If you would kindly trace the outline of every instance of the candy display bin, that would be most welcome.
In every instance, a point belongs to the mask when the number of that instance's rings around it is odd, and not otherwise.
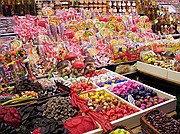
[[[173,82],[177,84],[180,84],[180,72],[169,70],[168,71],[168,77],[167,75],[168,80]]]
[[[146,111],[148,112],[144,113],[140,120],[142,129],[148,134],[161,134],[161,132],[154,127],[150,122],[151,121],[148,121],[146,117],[150,115],[151,113],[151,115],[155,113],[157,113],[165,116],[162,118],[167,117],[166,119],[168,119],[172,121],[173,119],[178,125],[178,121],[177,121],[163,112],[156,109],[152,109],[154,110]],[[164,122],[161,121],[157,124],[162,123]],[[164,132],[164,127],[163,129],[160,130]],[[178,130],[174,133],[176,133],[177,132],[178,134]],[[169,124],[168,126],[170,126]],[[177,129],[179,128],[175,128]]]
[[[121,75],[110,70],[105,68],[102,69],[112,73],[116,76],[126,80],[130,80],[128,77]]]
[[[139,108],[126,101],[118,96],[117,96],[109,91],[105,88],[99,88],[95,91],[99,91],[103,90],[108,93],[115,97],[117,97],[119,101],[120,101],[127,104],[127,105],[139,110],[138,112],[131,114],[116,120],[112,121],[111,124],[114,125],[118,126],[121,125],[129,127],[127,128],[132,128],[137,126],[140,125],[140,120],[139,120],[142,114],[143,114],[143,110],[142,110]],[[102,134],[103,132],[103,131],[100,127],[99,129],[93,130],[89,132],[85,133],[86,134]],[[133,119],[133,123],[132,121]]]
[[[143,84],[139,82],[135,81],[140,84],[141,84],[146,87],[146,88],[151,89],[155,91],[159,97],[163,98],[167,98],[168,100],[159,104],[155,105],[144,110],[142,111],[147,112],[149,110],[156,109],[160,110],[166,113],[168,113],[172,112],[176,110],[177,101],[176,96],[174,96],[159,90],[149,86],[145,84]]]
[[[168,75],[168,70],[163,68],[159,67],[149,64],[138,61],[137,62],[137,69],[141,72],[152,75],[156,77],[163,78],[161,79],[166,79]]]
[[[114,125],[122,125],[126,126],[131,129],[136,127],[140,125],[140,119],[144,113],[145,113],[150,110],[157,109],[163,111],[164,113],[168,113],[172,112],[176,110],[177,100],[175,96],[169,94],[154,88],[141,83],[136,81],[138,83],[146,87],[147,88],[154,90],[158,95],[160,97],[170,99],[164,102],[151,107],[144,110],[142,110],[130,103],[110,92],[109,89],[113,87],[114,86],[112,86],[105,88],[101,88],[97,89],[99,90],[103,89],[117,97],[121,100],[139,109],[140,111],[127,116],[113,121],[111,123]],[[86,133],[87,134],[102,134],[102,129],[100,128]]]

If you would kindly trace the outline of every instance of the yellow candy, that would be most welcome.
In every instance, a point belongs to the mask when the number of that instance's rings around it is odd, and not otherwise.
[[[90,92],[89,95],[90,96],[96,95],[93,93],[95,92]]]
[[[105,96],[100,96],[99,98],[101,101],[104,97]]]
[[[103,96],[104,92],[103,90],[99,92],[101,93],[99,94],[102,94]]]
[[[104,84],[104,87],[110,86],[108,84]]]

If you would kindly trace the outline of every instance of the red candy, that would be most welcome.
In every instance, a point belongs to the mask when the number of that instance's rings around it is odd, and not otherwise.
[[[83,76],[87,78],[88,77],[100,76],[98,75],[103,74],[104,74],[108,71],[104,70],[97,70],[92,74],[87,74]]]
[[[15,127],[19,125],[21,121],[21,118],[19,113],[16,108],[13,108],[4,106],[0,106],[0,121],[9,125]]]
[[[134,113],[139,111],[139,110],[127,105],[126,103],[122,103],[121,106],[117,106],[114,108],[107,109],[104,111],[103,111],[99,113],[105,117],[105,119],[107,119],[109,121],[113,121],[117,119],[121,118]]]
[[[79,83],[78,82],[74,82],[70,88],[74,90],[75,91],[89,91],[96,88],[91,82],[87,82],[83,81]]]

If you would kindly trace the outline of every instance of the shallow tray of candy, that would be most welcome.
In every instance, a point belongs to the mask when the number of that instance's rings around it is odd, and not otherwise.
[[[71,88],[71,89],[75,89],[75,90],[83,92],[86,91],[93,90],[97,88],[98,88],[95,84],[86,78],[82,76],[78,77],[73,76],[69,75],[71,76],[57,77],[53,78],[58,80],[63,84]]]
[[[134,120],[134,123],[128,124],[131,127],[134,127],[135,124],[137,124],[138,118],[139,120],[141,113],[142,115],[142,110],[126,101],[119,97],[113,94],[104,88],[105,89],[101,88],[97,90],[97,91],[80,94],[80,97],[84,98],[88,100],[88,107],[101,114],[105,117],[105,119],[111,122],[111,124],[115,125],[123,123],[123,125],[126,125],[127,123],[125,122],[132,122],[131,118],[132,119]],[[89,132],[86,133],[88,134],[95,134],[102,133],[102,129],[100,128]],[[140,125],[140,122],[139,123]]]
[[[70,88],[67,87],[60,83],[59,81],[51,79],[51,80],[46,79],[46,80],[43,81],[42,79],[36,82],[35,82],[28,80],[24,80],[22,81],[18,84],[13,87],[8,87],[7,89],[1,88],[1,93],[0,100],[2,104],[2,105],[19,106],[28,104],[35,103],[39,100],[42,100],[50,98],[56,96],[64,94],[68,94],[70,92]]]
[[[159,98],[161,103],[157,103],[159,104],[153,106],[143,110],[145,111],[145,112],[149,110],[156,109],[164,111],[165,113],[169,113],[176,110],[177,100],[176,96],[174,96],[165,92],[161,91],[157,89],[142,83],[141,83],[137,81],[133,81],[136,82],[138,84],[139,84],[145,87],[145,89],[151,90],[157,93],[158,99],[159,101]],[[163,98],[164,100],[161,99]]]
[[[11,134],[9,133],[16,134],[31,134],[31,133],[35,134],[36,133],[32,131],[37,131],[43,133],[43,134],[56,133],[67,134],[70,132],[63,126],[63,121],[70,119],[74,117],[79,113],[79,109],[77,108],[72,107],[71,103],[70,102],[70,97],[67,97],[67,94],[66,97],[62,97],[62,96],[50,98],[49,100],[43,101],[38,101],[38,103],[24,106],[19,108],[18,109],[5,106],[0,106],[0,121],[1,119],[0,132]]]
[[[88,104],[89,108],[94,110],[105,116],[105,120],[106,119],[109,121],[113,121],[117,119],[122,118],[126,116],[130,115],[139,111],[140,109],[131,105],[131,104],[127,102],[105,90],[101,89],[102,90],[99,90],[82,94],[80,96],[83,98],[88,100]]]
[[[112,91],[111,92],[119,96],[129,102],[135,105],[144,110],[145,109],[163,102],[167,100],[167,98],[161,98],[156,94],[158,93],[152,90],[153,89],[148,89],[142,85],[138,83],[137,83],[134,81],[130,80],[116,85],[112,88],[108,90]]]
[[[80,78],[77,78],[75,82],[72,82],[72,85],[70,87],[71,89],[76,91],[85,92],[93,90],[96,90],[98,87],[92,82],[90,80],[83,77],[78,77]]]
[[[163,112],[156,109],[152,110],[151,110],[145,113],[141,118],[141,123],[142,129],[144,129],[146,133],[161,134],[167,134],[165,133],[172,134],[179,134],[180,132],[180,121],[178,121],[167,115]]]
[[[104,69],[101,70],[106,71],[106,73],[97,75],[98,76],[91,77],[90,80],[98,86],[101,87],[106,87],[119,83],[124,82],[130,79],[128,78],[123,76],[111,71],[107,69],[102,68]]]
[[[114,93],[115,94],[129,102],[135,105],[143,110],[145,109],[154,108],[160,106],[164,104],[167,104],[172,101],[176,101],[175,96],[172,96],[168,94],[153,88],[145,85],[136,81],[132,80],[131,80],[115,85],[114,87],[108,88],[110,92]],[[173,106],[172,108],[171,111],[175,110]],[[171,112],[170,110],[169,112]]]

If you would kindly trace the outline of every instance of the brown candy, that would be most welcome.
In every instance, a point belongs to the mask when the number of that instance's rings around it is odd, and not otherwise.
[[[73,117],[77,115],[79,111],[77,108],[72,107],[70,100],[70,97],[54,97],[50,99],[47,103],[43,105],[44,109],[43,116],[47,116],[45,117],[50,118],[57,120],[60,120],[64,121]]]

